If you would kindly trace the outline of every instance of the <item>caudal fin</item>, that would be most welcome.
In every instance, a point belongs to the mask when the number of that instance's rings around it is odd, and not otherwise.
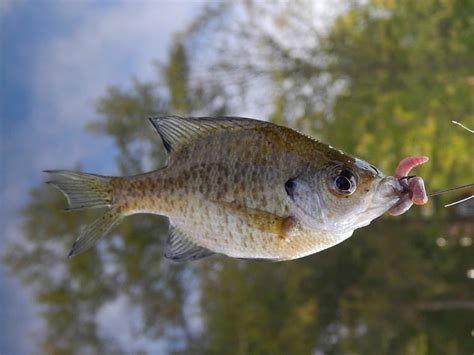
[[[66,210],[77,210],[91,208],[111,207],[112,201],[112,190],[110,182],[112,178],[92,174],[63,170],[46,170],[45,172],[49,174],[50,179],[46,182],[52,185],[59,189],[67,198],[69,206]]]
[[[78,210],[92,208],[110,208],[102,216],[89,225],[82,229],[73,246],[68,256],[75,256],[85,251],[91,247],[102,237],[109,233],[113,227],[117,225],[123,217],[118,206],[115,206],[113,202],[113,191],[111,181],[114,178],[65,170],[49,170],[44,172],[49,174],[50,179],[47,182],[60,190],[67,198],[69,206],[66,210]]]

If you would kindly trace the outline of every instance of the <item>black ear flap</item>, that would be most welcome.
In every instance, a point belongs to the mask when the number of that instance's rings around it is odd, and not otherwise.
[[[285,184],[285,190],[289,197],[293,199],[294,195],[295,192],[298,186],[298,181],[297,183],[296,179],[290,178],[292,179],[287,180]]]

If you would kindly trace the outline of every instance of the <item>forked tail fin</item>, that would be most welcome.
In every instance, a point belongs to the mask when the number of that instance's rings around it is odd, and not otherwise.
[[[68,257],[77,255],[85,251],[91,247],[102,237],[109,233],[113,227],[117,225],[124,216],[120,213],[120,208],[114,204],[113,197],[113,190],[111,181],[115,178],[64,170],[49,170],[44,172],[49,174],[50,179],[46,182],[58,188],[66,197],[69,205],[67,211],[94,208],[110,208],[105,213],[91,224],[82,229],[79,235],[74,243]]]
[[[112,187],[110,182],[112,178],[92,174],[63,170],[46,170],[50,178],[47,183],[51,184],[60,190],[67,198],[69,206],[66,210],[77,210],[91,208],[111,207],[112,201]]]

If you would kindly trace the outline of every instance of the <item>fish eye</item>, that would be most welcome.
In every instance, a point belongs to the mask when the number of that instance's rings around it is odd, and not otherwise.
[[[333,178],[333,186],[336,191],[337,192],[344,195],[350,195],[356,190],[358,182],[358,178],[355,173],[348,169],[338,169],[335,174]]]

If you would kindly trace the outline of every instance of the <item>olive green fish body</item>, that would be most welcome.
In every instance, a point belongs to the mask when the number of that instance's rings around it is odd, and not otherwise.
[[[244,128],[232,131],[223,131],[200,138],[173,154],[167,167],[154,173],[129,179],[129,185],[121,187],[123,191],[137,191],[124,199],[131,213],[145,212],[169,216],[171,222],[196,243],[208,249],[234,257],[268,259],[292,259],[316,252],[338,241],[333,234],[307,229],[298,221],[291,222],[291,201],[284,189],[285,182],[303,169],[316,171],[327,160],[322,151],[326,146],[286,128],[273,125],[266,125],[258,128]]]
[[[287,260],[302,257],[330,247],[349,237],[353,231],[387,210],[395,201],[392,190],[381,183],[383,177],[378,170],[364,162],[349,156],[329,146],[284,127],[265,122],[242,118],[196,119],[171,116],[151,119],[170,154],[167,166],[157,171],[131,177],[117,178],[97,177],[97,185],[88,174],[52,171],[53,183],[67,195],[72,208],[82,208],[69,195],[77,192],[77,185],[84,179],[89,179],[84,190],[103,207],[110,208],[100,224],[81,233],[70,255],[84,251],[102,235],[106,233],[125,216],[137,213],[148,213],[168,216],[172,227],[165,256],[177,260],[191,260],[217,253],[239,258],[277,260]],[[91,190],[100,196],[91,195]],[[83,174],[78,177],[70,174]]]

